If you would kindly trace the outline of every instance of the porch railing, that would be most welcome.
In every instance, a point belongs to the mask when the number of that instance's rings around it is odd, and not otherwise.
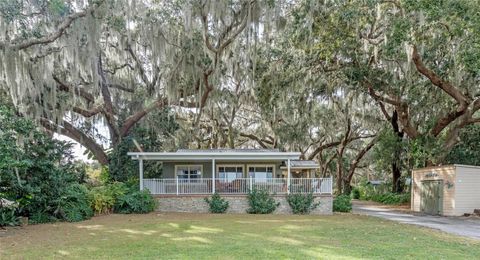
[[[288,189],[287,178],[237,178],[233,180],[215,179],[215,185],[213,185],[213,179],[209,178],[202,178],[200,179],[143,179],[143,187],[148,190],[153,194],[170,194],[174,195],[191,194],[209,194],[216,192],[223,194],[248,194],[249,191],[255,189],[263,189],[273,194],[302,193],[307,193],[311,192],[315,194],[332,194],[332,178],[290,178],[290,186]]]

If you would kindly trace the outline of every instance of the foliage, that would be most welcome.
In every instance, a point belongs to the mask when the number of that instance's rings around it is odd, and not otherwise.
[[[360,192],[359,188],[355,187],[354,187],[351,192],[351,195],[352,199],[360,199]]]
[[[349,212],[352,210],[352,206],[351,199],[349,195],[339,195],[334,198],[333,205],[333,211],[336,212]]]
[[[205,198],[205,201],[208,205],[209,203],[209,212],[214,213],[225,213],[229,206],[229,202],[223,198],[216,192],[210,197],[212,198]]]
[[[125,184],[118,182],[114,183],[108,184],[102,186],[91,188],[90,194],[91,208],[94,210],[95,214],[107,214],[112,213],[115,205],[118,199],[129,191],[129,190]]]
[[[109,155],[109,178],[114,181],[119,181],[124,182],[130,179],[138,179],[138,162],[131,159],[127,154],[129,152],[138,150],[140,148],[147,151],[156,151],[163,147],[167,135],[172,135],[179,127],[167,108],[156,113],[152,113],[146,118],[155,128],[150,127],[150,128],[139,126],[134,127],[131,132],[131,134],[123,138],[114,148]],[[159,177],[161,174],[161,163],[153,161],[144,161],[144,178],[150,178]]]
[[[15,210],[16,209],[4,208],[0,208],[0,227],[9,226],[15,226],[19,225],[20,221],[20,217],[17,216]]]
[[[16,113],[8,107],[0,105],[0,191],[6,199],[19,202],[19,207],[17,211],[18,216],[29,217],[30,221],[36,223],[60,220],[66,220],[73,221],[87,218],[91,215],[85,205],[87,205],[84,187],[79,187],[78,183],[84,181],[84,168],[74,163],[71,150],[71,144],[53,139],[44,133],[39,131],[32,122]]]
[[[81,221],[92,217],[93,213],[88,196],[88,191],[86,187],[82,185],[78,184],[71,184],[65,191],[57,200],[56,204],[58,205],[55,211],[57,218],[71,222]]]
[[[254,189],[248,192],[247,200],[248,198],[249,208],[247,209],[247,213],[252,214],[268,214],[273,212],[280,205],[274,199],[268,192],[267,190],[261,189]]]
[[[480,125],[470,125],[463,129],[460,133],[460,142],[456,145],[453,148],[448,154],[446,159],[446,163],[452,164],[456,164],[475,165],[480,166]]]
[[[118,197],[117,201],[115,203],[115,212],[120,213],[126,214],[137,213],[148,213],[154,211],[157,205],[156,201],[153,197],[148,190],[139,191],[137,190],[130,191]]]
[[[293,193],[287,195],[287,201],[289,204],[294,214],[307,214],[320,205],[320,203],[315,203],[313,193]]]
[[[370,197],[370,200],[378,202],[385,204],[390,204],[394,205],[403,204],[410,202],[411,194],[409,193],[400,193],[402,194],[388,192],[386,193],[381,193],[375,194]]]
[[[359,199],[364,200],[368,200],[377,202],[385,204],[391,204],[395,205],[408,203],[410,200],[410,193],[393,193],[388,191],[388,183],[380,185],[378,187],[362,182],[353,190],[358,190]]]

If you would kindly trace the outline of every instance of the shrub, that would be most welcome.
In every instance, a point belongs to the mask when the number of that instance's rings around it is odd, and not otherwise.
[[[91,208],[94,210],[95,214],[108,214],[112,212],[116,203],[117,199],[128,192],[128,189],[125,184],[118,182],[114,182],[116,183],[108,184],[103,186],[95,187],[91,189],[90,194]]]
[[[336,197],[333,202],[333,211],[336,212],[350,212],[352,209],[352,205],[350,196],[346,195],[340,195]]]
[[[70,190],[72,186],[84,180],[85,173],[84,168],[74,163],[72,152],[72,144],[54,139],[38,129],[33,122],[24,117],[20,116],[9,106],[0,105],[0,183],[2,198],[18,202],[19,205],[14,214],[18,216],[28,217],[34,223],[40,223],[68,219],[78,218],[78,207],[80,197],[73,198]],[[11,216],[11,212],[3,216]]]
[[[90,206],[90,202],[88,198],[88,191],[86,187],[82,185],[78,184],[74,184],[67,188],[62,196],[58,199],[56,213],[57,218],[71,222],[75,222],[80,221],[91,218],[93,216],[93,212]]]
[[[56,218],[53,217],[45,211],[41,210],[35,212],[30,216],[29,221],[29,223],[34,224],[38,224],[51,222],[56,221]]]
[[[352,190],[351,195],[352,199],[360,199],[360,192],[359,188],[355,187]]]
[[[19,225],[20,221],[20,217],[17,216],[15,210],[16,212],[16,209],[12,207],[0,207],[0,227],[9,226],[15,226]]]
[[[314,203],[314,197],[312,193],[297,193],[295,194],[291,194],[287,195],[287,201],[289,204],[294,214],[307,214],[312,210],[319,206],[320,203]]]
[[[209,205],[209,212],[214,213],[225,213],[229,206],[229,202],[227,201],[223,198],[221,198],[219,194],[215,192],[212,196],[211,199],[207,198],[205,198],[206,203],[210,204]]]
[[[273,212],[278,206],[279,205],[268,192],[268,191],[261,189],[253,189],[253,190],[249,192],[248,197],[249,206],[251,206],[247,209],[247,213],[252,214],[268,214]]]
[[[132,191],[118,197],[118,198],[115,204],[115,212],[126,214],[135,213],[148,213],[154,211],[156,207],[156,202],[148,190],[144,190],[142,191]]]
[[[384,193],[382,194],[376,194],[372,196],[371,195],[371,200],[385,204],[395,205],[396,204],[402,204],[406,203],[410,201],[410,194],[408,193],[396,194],[398,193]]]

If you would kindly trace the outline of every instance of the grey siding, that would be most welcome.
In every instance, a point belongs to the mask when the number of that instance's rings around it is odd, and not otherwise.
[[[456,172],[457,174],[455,184],[456,185],[455,192],[455,215],[462,215],[465,213],[473,213],[474,209],[480,209],[480,168],[476,167],[456,166]]]
[[[202,165],[203,167],[203,172],[202,174],[203,178],[211,178],[212,168],[211,162],[164,162],[163,165],[163,173],[162,178],[175,178],[175,165]]]
[[[162,178],[175,178],[175,165],[203,165],[203,178],[212,178],[212,165],[211,161],[205,162],[188,162],[176,161],[174,162],[163,162],[163,171]],[[247,177],[248,167],[250,165],[264,165],[266,164],[271,165],[275,165],[275,176],[281,173],[280,167],[282,162],[280,161],[265,161],[261,162],[257,161],[244,161],[240,162],[230,161],[216,161],[216,166],[223,165],[242,165],[244,172],[244,177]]]

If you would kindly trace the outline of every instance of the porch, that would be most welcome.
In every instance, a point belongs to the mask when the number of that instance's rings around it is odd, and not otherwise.
[[[133,160],[138,160],[139,164],[140,190],[147,189],[154,195],[168,195],[180,196],[210,194],[215,193],[237,195],[245,195],[255,189],[262,189],[277,195],[293,193],[306,193],[332,195],[332,178],[318,178],[315,173],[318,163],[311,161],[299,161],[300,153],[294,152],[281,152],[277,150],[257,149],[210,149],[208,150],[179,150],[175,152],[154,153],[150,152],[138,152],[128,153]],[[162,161],[162,178],[144,178],[144,172],[143,163],[146,160]]]
[[[179,195],[211,194],[216,192],[222,194],[246,195],[250,190],[259,189],[265,190],[272,194],[305,193],[312,193],[317,195],[326,194],[332,194],[332,178],[262,178],[264,179],[250,177],[251,178],[236,178],[231,180],[207,178],[197,179],[182,179],[178,178],[158,179],[143,179],[143,189],[147,189],[154,195]]]

